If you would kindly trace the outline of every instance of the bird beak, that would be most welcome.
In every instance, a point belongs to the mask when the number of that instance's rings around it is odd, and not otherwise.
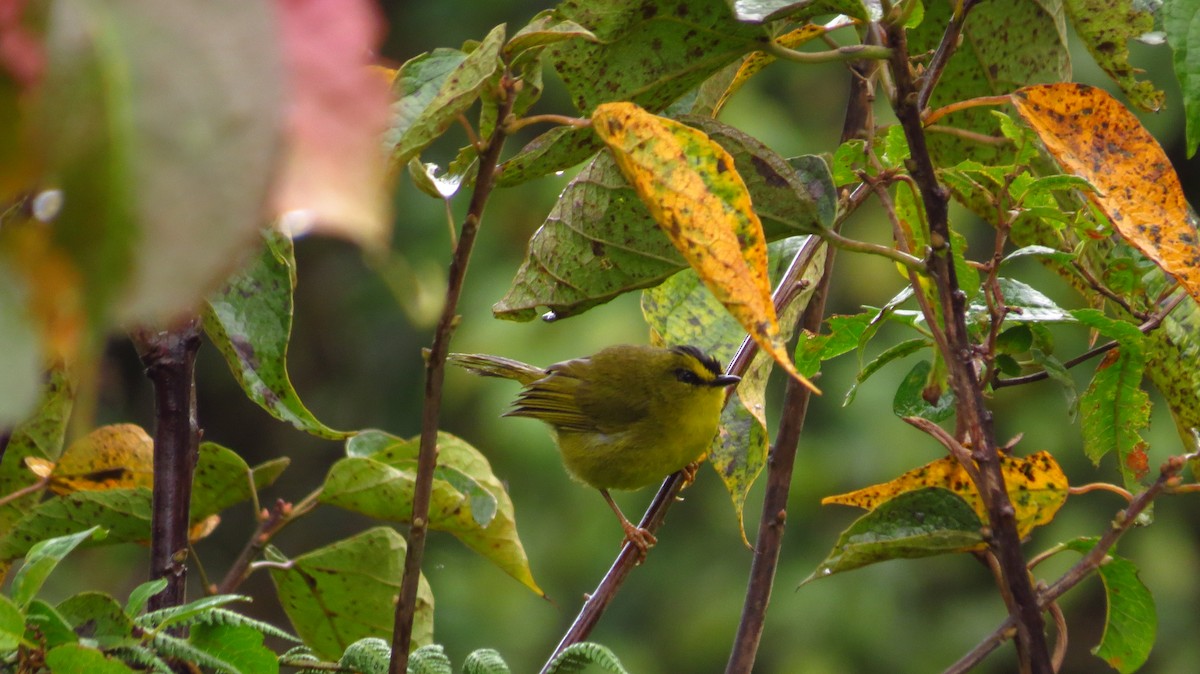
[[[718,386],[723,387],[739,383],[741,381],[741,377],[733,375],[722,375],[715,378],[712,383],[713,386]]]

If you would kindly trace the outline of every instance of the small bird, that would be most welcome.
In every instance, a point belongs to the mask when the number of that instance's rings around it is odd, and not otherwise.
[[[477,354],[449,354],[450,361],[474,373],[516,380],[524,386],[506,416],[530,417],[547,423],[553,430],[568,473],[577,480],[599,490],[620,521],[627,539],[643,553],[657,541],[652,534],[631,524],[610,496],[609,489],[634,490],[655,483],[695,462],[705,454],[717,432],[726,387],[740,382],[740,377],[725,374],[717,361],[694,346],[658,347],[634,345],[612,345],[590,356],[553,364],[544,369],[502,357]]]

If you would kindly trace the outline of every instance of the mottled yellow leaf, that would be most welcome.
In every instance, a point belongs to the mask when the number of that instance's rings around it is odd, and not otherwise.
[[[1132,113],[1104,90],[1074,82],[1026,87],[1013,92],[1011,99],[1019,114],[1037,134],[1049,152],[1064,170],[1087,179],[1100,192],[1087,194],[1107,215],[1120,235],[1175,278],[1196,299],[1200,300],[1200,241],[1197,236],[1197,223],[1190,217],[1179,179],[1163,149]]]
[[[1050,522],[1066,498],[1069,485],[1063,472],[1049,452],[1042,451],[1025,458],[1001,455],[1001,466],[1009,496],[1015,508],[1019,536],[1024,537],[1035,528]],[[987,521],[987,511],[976,489],[960,463],[952,457],[945,457],[906,473],[889,482],[822,499],[822,505],[833,504],[849,505],[871,510],[903,493],[929,487],[943,488],[952,491],[971,505],[982,521]]]
[[[50,477],[50,489],[59,495],[79,491],[94,491],[121,488],[152,487],[153,441],[141,427],[133,424],[115,424],[98,428],[71,444],[56,463],[29,458],[25,462],[35,474],[43,477],[48,473]]]
[[[741,65],[727,88],[713,108],[712,116],[716,117],[727,101],[734,94],[752,77],[772,62],[776,60],[775,56],[763,51],[755,51],[745,57]],[[775,42],[782,46],[793,49],[816,37],[823,35],[826,31],[826,27],[816,24],[807,24],[774,38]]]
[[[792,375],[816,392],[820,391],[797,372],[780,337],[767,271],[767,249],[760,221],[753,208],[745,183],[735,169],[731,155],[702,132],[675,121],[650,114],[633,103],[619,102],[599,105],[592,115],[593,128],[611,151],[620,170],[664,232],[712,292],[764,350]]]

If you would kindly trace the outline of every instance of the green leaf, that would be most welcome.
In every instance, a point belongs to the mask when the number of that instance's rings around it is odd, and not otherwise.
[[[818,335],[814,335],[806,331],[801,333],[796,346],[795,361],[797,368],[802,375],[812,378],[820,369],[821,363],[856,349],[873,316],[870,312],[851,316],[837,315],[828,318],[829,332]]]
[[[1139,351],[1120,347],[1109,352],[1100,363],[1091,383],[1080,399],[1084,452],[1096,465],[1108,452],[1115,452],[1126,487],[1132,490],[1138,489],[1142,478],[1148,473],[1147,443],[1141,436],[1141,431],[1148,427],[1150,418],[1150,402],[1148,394],[1141,388],[1145,365],[1144,357]]]
[[[12,560],[22,556],[38,542],[46,539],[81,532],[97,525],[108,530],[108,536],[103,540],[104,544],[150,540],[151,492],[147,487],[98,491],[80,491],[54,498],[40,504],[23,517],[0,543],[0,560]],[[84,545],[91,545],[94,541],[87,541]]]
[[[1185,112],[1187,155],[1193,157],[1200,142],[1200,4],[1192,0],[1170,0],[1163,5],[1162,24],[1173,53],[1174,70],[1182,92]]]
[[[141,584],[132,590],[126,604],[125,611],[128,616],[135,617],[141,614],[145,608],[150,598],[163,590],[167,587],[168,583],[167,578],[159,578],[159,579],[146,582]]]
[[[863,367],[856,377],[855,381],[845,395],[843,406],[847,406],[853,402],[858,388],[867,379],[884,366],[893,361],[907,356],[929,346],[929,340],[924,338],[914,338],[895,345],[887,349]]]
[[[1127,42],[1155,30],[1154,14],[1142,3],[1131,0],[1065,0],[1065,9],[1073,27],[1097,63],[1120,87],[1132,104],[1145,111],[1152,112],[1161,109],[1166,96],[1150,81],[1137,79],[1137,73],[1145,72],[1130,65]]]
[[[286,457],[269,462],[252,470],[236,452],[212,442],[201,442],[193,480],[193,489],[190,508],[191,523],[196,523],[233,505],[251,499],[254,493],[251,489],[259,490],[270,486],[288,464]]]
[[[394,165],[403,166],[437,138],[479,98],[480,91],[500,65],[500,51],[505,39],[505,25],[499,25],[468,55],[459,50],[439,49],[415,57],[401,66],[393,82],[393,92],[396,98],[391,125],[386,135],[385,144],[391,152]]]
[[[248,397],[277,419],[290,423],[298,429],[322,438],[339,439],[346,437],[348,433],[331,429],[318,421],[300,400],[290,381],[286,365],[288,344],[291,336],[293,306],[292,295],[296,282],[293,246],[289,237],[274,230],[268,230],[263,233],[267,245],[250,265],[232,278],[224,288],[209,297],[204,315],[204,331],[221,352],[235,377]]]
[[[479,649],[469,654],[464,661],[462,669],[462,674],[510,674],[510,670],[499,652],[493,649]]]
[[[56,242],[64,248],[81,273],[85,302],[95,327],[106,328],[111,315],[128,324],[161,324],[197,303],[226,273],[259,226],[277,162],[284,92],[278,44],[261,36],[275,34],[276,15],[269,6],[232,0],[201,3],[161,3],[145,0],[117,3],[86,0],[55,9],[46,40],[48,67],[40,98],[41,139],[47,144],[51,176],[68,197],[54,225]],[[220,48],[214,48],[213,37],[220,35]]]
[[[432,644],[418,649],[410,655],[410,674],[452,674],[452,665],[442,646],[437,644]],[[380,670],[380,674],[387,670]]]
[[[1033,257],[1048,259],[1061,264],[1068,264],[1076,258],[1076,254],[1060,251],[1046,246],[1036,245],[1030,245],[1019,248],[1003,258],[1000,264],[1005,264],[1019,258],[1032,256]]]
[[[124,612],[119,604],[110,595],[89,591],[73,595],[59,604],[56,608],[65,620],[77,629],[84,628],[87,638],[95,642],[98,647],[105,649],[135,643],[133,636],[135,624]]]
[[[100,674],[133,674],[134,670],[118,660],[111,659],[99,650],[78,644],[65,644],[50,649],[46,654],[46,664],[53,672]]]
[[[494,475],[486,458],[476,449],[455,436],[442,432],[438,437],[439,465],[435,471],[429,516],[430,528],[448,532],[535,592],[543,594],[532,576],[524,549],[517,534],[513,504],[503,485]],[[323,502],[389,521],[410,522],[412,514],[412,498],[419,438],[405,440],[376,431],[370,431],[362,438],[347,443],[347,453],[352,455],[335,463],[326,479],[321,498]],[[467,492],[459,491],[456,483],[466,488]]]
[[[578,109],[588,115],[599,104],[611,101],[630,101],[652,112],[658,112],[718,70],[743,55],[761,47],[766,38],[763,28],[736,21],[723,0],[701,0],[685,3],[668,0],[615,0],[600,6],[586,0],[567,0],[558,6],[558,16],[583,26],[594,34],[598,42],[580,39],[558,42],[547,47],[547,52]]]
[[[11,494],[38,481],[38,477],[29,470],[25,463],[25,458],[57,459],[62,449],[65,430],[73,405],[75,387],[62,367],[50,370],[36,412],[13,430],[0,462],[0,494]],[[32,493],[0,506],[0,535],[7,534],[19,519],[42,499],[42,493]]]
[[[1071,310],[1071,315],[1082,324],[1094,329],[1105,337],[1116,341],[1125,348],[1136,351],[1139,356],[1143,354],[1147,336],[1134,324],[1129,322],[1106,317],[1101,311],[1094,309]]]
[[[278,674],[279,664],[275,653],[263,645],[264,635],[252,627],[244,625],[211,625],[200,623],[191,626],[188,633],[188,640],[196,648],[235,667],[241,674]]]
[[[511,57],[515,56],[526,50],[570,39],[578,39],[594,42],[599,42],[593,33],[579,24],[559,17],[555,10],[548,9],[541,11],[533,17],[527,25],[514,34],[504,47],[505,54]]]
[[[36,644],[41,639],[49,648],[68,643],[77,643],[78,637],[66,620],[54,607],[39,599],[34,599],[26,609],[25,624],[26,630],[25,639]]]
[[[1104,632],[1100,643],[1091,651],[1122,674],[1136,672],[1146,661],[1155,641],[1158,623],[1153,596],[1138,576],[1138,568],[1128,560],[1115,555],[1110,552],[1098,570],[1105,589],[1107,609]],[[1069,548],[1084,555],[1093,548],[1098,539],[1081,538],[1065,543]]]
[[[843,532],[830,554],[801,585],[837,573],[892,559],[925,557],[968,550],[985,543],[981,531],[983,524],[970,505],[951,491],[939,488],[924,488],[903,493],[884,503],[857,520]]]
[[[936,382],[937,388],[930,389],[932,364],[926,360],[921,360],[911,369],[899,386],[893,400],[893,412],[899,417],[918,416],[937,423],[953,416],[955,411],[955,401],[953,392],[944,381]],[[931,404],[925,396],[938,393],[937,401]]]
[[[26,608],[41,588],[46,579],[62,559],[84,541],[90,539],[99,540],[105,537],[104,531],[98,525],[77,533],[41,541],[31,547],[23,564],[13,578],[11,592],[11,596],[19,608]]]
[[[338,662],[339,666],[349,671],[365,674],[385,674],[388,670],[391,652],[390,643],[381,638],[367,637],[356,641],[348,646]],[[445,660],[446,672],[449,673],[449,660],[444,655],[439,644],[420,647],[410,654],[408,670],[411,673],[428,671],[430,654],[433,650]]]
[[[492,308],[496,317],[515,320],[532,320],[545,305],[559,318],[575,315],[629,291],[653,286],[688,266],[626,181],[607,152],[599,154],[570,182],[530,243],[525,259],[506,295]],[[829,224],[836,215],[836,193],[828,170],[818,158],[809,158],[798,170],[760,142],[735,129],[708,118],[685,116],[684,120],[705,132],[734,157],[735,169],[742,175],[769,240]]]
[[[1004,317],[1004,325],[1036,323],[1072,323],[1076,321],[1070,312],[1061,308],[1048,297],[1036,289],[1020,281],[1001,276],[997,281],[1006,305],[1017,311],[1011,311]],[[985,304],[979,302],[970,304],[968,319],[975,322],[983,322],[989,320],[988,308]]]
[[[547,674],[571,674],[585,670],[589,665],[593,665],[611,674],[628,674],[614,653],[608,648],[600,644],[589,642],[579,642],[569,646],[557,655],[546,668]]]
[[[297,633],[308,646],[326,660],[335,660],[355,640],[372,636],[390,640],[395,609],[394,598],[399,592],[406,548],[405,540],[391,528],[378,527],[299,556],[288,562],[275,548],[268,548],[267,559],[279,563],[270,572],[282,605]],[[433,596],[423,574],[419,584],[413,640],[415,644],[428,644],[432,639]]]
[[[1050,0],[1012,0],[1008,2],[982,2],[973,8],[964,26],[961,45],[947,65],[928,103],[931,109],[976,97],[1007,94],[1026,84],[1069,80],[1071,76],[1066,27],[1060,3]],[[1010,154],[1013,150],[972,141],[944,133],[929,133],[929,145],[939,166],[950,166],[968,157],[984,164],[994,164],[1002,154]],[[909,52],[915,54],[934,50],[941,41],[952,12],[952,3],[932,2],[926,4],[924,21],[916,29],[909,31]],[[989,108],[972,108],[948,115],[937,123],[987,135],[999,135],[999,122]],[[1018,40],[1011,39],[1015,34],[1023,37]]]
[[[14,651],[21,643],[25,630],[25,616],[21,609],[10,599],[6,596],[0,594],[0,651],[5,653]]]

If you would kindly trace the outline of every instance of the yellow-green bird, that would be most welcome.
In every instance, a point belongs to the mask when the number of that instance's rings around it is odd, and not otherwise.
[[[692,345],[667,348],[635,345],[616,345],[604,349],[591,356],[557,363],[543,369],[507,358],[476,354],[450,354],[451,361],[477,374],[513,379],[525,386],[505,416],[531,417],[547,423],[553,429],[568,473],[578,480],[599,490],[619,519],[628,539],[643,552],[656,542],[652,534],[631,524],[608,494],[610,489],[632,490],[653,484],[699,460],[705,453],[716,435],[726,387],[740,381],[739,377],[725,374],[717,361]]]

